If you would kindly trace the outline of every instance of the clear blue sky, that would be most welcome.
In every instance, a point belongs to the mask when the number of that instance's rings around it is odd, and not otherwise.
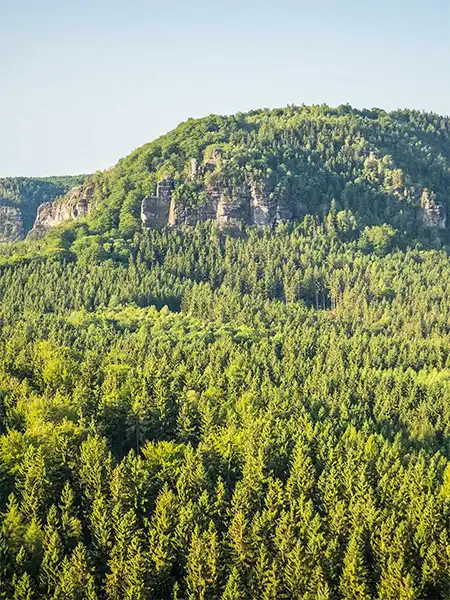
[[[170,129],[188,117],[305,103],[351,104],[356,107],[415,108],[450,114],[450,0],[225,0],[219,1],[123,0],[0,0],[0,176],[43,175],[89,172],[108,167],[135,148]]]

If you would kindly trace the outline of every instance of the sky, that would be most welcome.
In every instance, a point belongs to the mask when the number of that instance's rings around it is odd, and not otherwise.
[[[131,0],[0,0],[0,176],[41,176],[88,173],[107,168],[134,149],[169,130],[188,118],[215,113],[228,114],[257,108],[316,103],[335,106],[347,102],[356,107],[412,108],[450,115],[450,0]]]

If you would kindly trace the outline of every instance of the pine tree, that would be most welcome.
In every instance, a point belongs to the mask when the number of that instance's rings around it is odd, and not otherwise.
[[[3,515],[2,530],[5,545],[12,553],[16,553],[22,544],[25,531],[24,522],[24,518],[22,514],[17,499],[13,493],[9,497],[6,513]]]
[[[13,600],[32,600],[36,597],[33,591],[32,583],[29,575],[25,572],[21,577],[17,578],[14,584],[14,593]]]
[[[189,600],[213,600],[218,598],[219,552],[219,545],[216,532],[212,521],[207,531],[201,532],[197,526],[194,531],[189,549],[187,565],[186,586]]]
[[[344,559],[343,568],[339,586],[343,600],[371,600],[371,596],[368,587],[366,566],[364,560],[362,544],[361,533],[357,531],[352,534],[348,543]]]
[[[150,557],[155,569],[155,576],[160,585],[164,584],[172,568],[175,558],[174,540],[177,512],[177,508],[175,496],[172,490],[165,486],[161,491],[158,496],[155,507],[149,530],[150,550]]]
[[[147,600],[148,596],[148,586],[147,575],[149,571],[148,558],[147,554],[143,551],[141,543],[138,536],[134,535],[129,544],[128,555],[125,565],[124,584],[124,600]]]
[[[96,435],[90,435],[80,448],[80,465],[79,474],[84,495],[88,502],[93,502],[96,497],[106,491],[107,483],[110,479],[112,464],[112,458],[107,448],[107,440]]]
[[[41,448],[36,449],[30,445],[25,455],[21,468],[22,484],[21,482],[22,493],[21,512],[25,515],[27,520],[34,518],[38,519],[41,515],[42,506],[45,500],[46,494],[46,487],[48,483],[44,456]]]
[[[246,568],[252,557],[252,549],[250,544],[247,519],[246,519],[242,510],[238,510],[233,517],[230,524],[228,532],[233,560],[234,561],[243,568]]]
[[[243,582],[243,578],[236,566],[233,566],[231,571],[227,579],[224,591],[222,595],[221,600],[247,600],[248,596],[245,591],[245,587]]]
[[[56,587],[60,574],[60,567],[62,559],[63,548],[60,536],[57,528],[58,524],[56,508],[52,505],[47,517],[47,524],[44,530],[44,534],[43,555],[40,567],[40,583],[47,597],[51,597]]]
[[[112,544],[112,527],[110,514],[108,505],[103,495],[97,495],[92,504],[92,511],[90,515],[90,530],[94,546],[99,563],[105,563]]]
[[[286,564],[283,575],[284,584],[292,600],[301,599],[306,590],[311,575],[305,549],[301,540],[297,540],[294,547],[287,556]]]
[[[378,596],[379,600],[416,600],[419,596],[411,574],[404,571],[403,559],[393,556],[388,559],[386,566],[382,570],[378,590]]]
[[[67,547],[71,547],[81,541],[82,537],[82,527],[80,519],[77,517],[74,506],[74,495],[69,483],[66,482],[61,493],[59,508],[61,515],[61,529],[63,538]]]
[[[122,600],[126,592],[127,588],[126,575],[127,563],[129,559],[130,547],[130,542],[135,535],[136,529],[136,517],[133,510],[129,510],[117,524],[116,527],[115,543],[112,547],[108,564],[110,572],[107,574],[106,589],[107,596],[109,600]]]
[[[81,543],[76,546],[69,560],[66,556],[63,562],[60,577],[56,589],[53,600],[97,600],[97,595],[95,585],[95,581],[92,569],[90,565],[85,547]]]
[[[10,574],[11,558],[4,537],[3,531],[0,528],[0,597],[2,600],[12,596],[11,587]]]

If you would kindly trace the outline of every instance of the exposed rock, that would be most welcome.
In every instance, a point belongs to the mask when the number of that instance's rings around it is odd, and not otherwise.
[[[221,227],[237,228],[250,223],[250,212],[251,196],[248,186],[244,185],[233,188],[231,195],[226,194],[222,194],[218,202],[216,218],[217,224]]]
[[[170,202],[172,196],[172,192],[174,188],[174,183],[173,179],[169,177],[159,182],[158,181],[156,196],[163,201],[165,200]]]
[[[191,225],[208,220],[214,220],[220,228],[238,229],[246,225],[267,226],[271,227],[280,222],[287,222],[303,216],[308,212],[306,206],[299,202],[293,202],[288,188],[275,189],[271,195],[267,181],[253,181],[250,186],[246,183],[235,185],[231,189],[224,187],[223,180],[214,175],[203,178],[205,173],[202,165],[198,165],[196,160],[191,160],[189,180],[195,178],[194,194],[181,201],[173,192],[175,183],[171,176],[157,183],[156,194],[143,199],[141,206],[141,220],[144,228],[161,228],[166,226]],[[39,239],[51,229],[62,222],[81,219],[89,214],[93,208],[95,192],[93,184],[89,183],[75,187],[64,197],[40,205],[34,225],[28,236],[32,239]],[[24,237],[23,219],[19,208],[0,204],[0,241],[13,241]],[[439,230],[446,228],[446,217],[444,208],[437,204],[433,192],[424,189],[421,198],[421,219],[424,227]],[[210,163],[213,167],[221,158],[220,148],[214,152]],[[325,215],[328,208],[328,204],[319,207]]]
[[[177,202],[172,198],[170,206],[169,219],[169,225],[174,226],[185,224],[186,225],[194,225],[198,222],[203,222],[207,220],[216,220],[218,203],[221,195],[219,190],[210,185],[205,189],[205,200],[193,206],[185,206],[179,201]]]
[[[87,216],[93,208],[94,194],[94,187],[92,183],[88,183],[83,185],[72,188],[67,195],[52,202],[47,202],[40,205],[38,209],[35,222],[27,237],[31,239],[39,239],[54,227],[66,221],[78,220]]]
[[[168,224],[171,206],[172,196],[174,185],[173,179],[169,178],[161,181],[157,184],[157,190],[156,195],[144,198],[141,205],[141,220],[145,228],[161,228]]]
[[[213,185],[209,185],[206,189],[206,197],[207,199],[206,204],[203,208],[203,213],[205,216],[205,220],[210,219],[216,219],[217,215],[218,207],[221,195],[221,190]]]
[[[198,171],[198,166],[197,159],[195,158],[191,158],[189,172],[190,179],[194,179],[197,177]]]
[[[198,222],[203,222],[207,220],[214,220],[219,227],[235,229],[246,225],[271,226],[280,221],[288,221],[293,219],[293,213],[292,208],[287,197],[277,201],[271,198],[266,184],[254,182],[250,188],[248,184],[236,185],[230,190],[221,191],[221,186],[216,184],[210,184],[205,187],[203,201],[192,204],[184,204],[181,200],[173,198],[174,181],[169,178],[158,183],[156,195],[147,197],[142,201],[141,210],[141,218],[144,228],[160,228],[165,226],[194,225]]]
[[[251,189],[251,223],[260,226],[269,226],[273,225],[276,214],[276,203],[270,198],[268,190],[264,184],[253,183]]]
[[[24,229],[22,215],[19,208],[13,206],[0,204],[0,242],[14,242],[23,239],[24,235]]]
[[[444,207],[437,204],[435,199],[435,195],[427,189],[424,189],[421,198],[421,206],[422,212],[421,216],[424,227],[431,229],[437,229],[441,230],[446,228],[446,216]]]

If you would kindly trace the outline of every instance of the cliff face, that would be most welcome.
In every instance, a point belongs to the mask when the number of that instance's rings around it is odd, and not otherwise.
[[[23,239],[31,229],[36,218],[38,207],[45,202],[53,202],[67,193],[69,189],[86,179],[84,175],[78,176],[59,176],[43,178],[17,177],[6,177],[0,178],[0,242],[13,242]]]
[[[444,208],[436,203],[434,196],[428,189],[424,189],[421,199],[422,216],[421,214],[423,226],[429,229],[443,230],[446,226],[446,216]]]
[[[143,228],[162,228],[166,226],[192,225],[209,220],[215,221],[221,229],[236,230],[248,225],[259,227],[273,227],[280,223],[302,218],[307,212],[326,214],[328,207],[326,202],[321,203],[314,189],[306,188],[294,194],[289,180],[280,186],[276,179],[261,171],[253,172],[249,169],[238,177],[223,157],[220,149],[214,149],[210,156],[202,161],[193,158],[187,163],[184,172],[175,180],[168,176],[157,183],[156,193],[142,199],[140,215]],[[396,177],[395,182],[391,172],[371,154],[365,162],[365,177],[370,182],[378,180],[383,169],[390,175],[381,177],[391,196],[403,201],[409,195],[418,219],[423,228],[438,231],[446,228],[445,208],[436,202],[436,194],[428,189],[406,188],[403,184],[399,173],[393,172]],[[89,182],[73,188],[67,195],[52,202],[40,204],[33,228],[28,235],[29,239],[39,239],[54,227],[64,222],[77,220],[88,216],[94,205],[95,188],[93,182]],[[20,212],[4,206],[0,212],[0,240],[19,239],[24,236],[24,229],[20,225]],[[312,199],[309,207],[310,194]]]
[[[244,226],[273,227],[278,223],[300,218],[308,212],[307,207],[301,203],[292,203],[289,192],[275,193],[267,181],[261,180],[241,183],[227,184],[216,179],[208,180],[205,175],[213,173],[222,157],[216,152],[212,159],[200,166],[193,160],[190,165],[190,172],[186,181],[191,183],[199,193],[194,199],[188,202],[182,201],[174,192],[176,187],[174,179],[168,177],[158,182],[155,195],[145,197],[141,204],[141,221],[144,228],[161,228],[167,226],[194,225],[198,222],[213,220],[223,229],[239,229]],[[64,197],[52,202],[46,202],[40,205],[34,225],[28,235],[28,239],[39,239],[54,227],[64,222],[76,220],[86,217],[92,210],[94,203],[94,186],[90,182],[74,188]],[[433,193],[425,188],[420,199],[420,212],[419,217],[423,227],[428,229],[441,230],[446,228],[445,208],[436,203]],[[0,241],[13,241],[25,237],[20,210],[14,207],[0,205]]]
[[[141,220],[145,228],[160,228],[165,226],[194,225],[198,222],[209,220],[216,221],[219,227],[226,229],[237,229],[247,225],[274,227],[277,223],[288,221],[301,216],[307,212],[306,207],[300,206],[295,214],[292,208],[288,197],[275,200],[266,183],[256,182],[249,184],[245,183],[222,187],[217,184],[205,184],[203,192],[202,201],[195,204],[186,204],[174,198],[173,193],[175,182],[169,178],[158,182],[156,195],[144,198],[141,207]],[[211,164],[207,164],[207,169],[211,171]],[[198,166],[194,166],[198,175]]]
[[[226,191],[220,197],[217,208],[216,219],[217,223],[220,227],[237,228],[242,225],[251,224],[251,214],[250,209],[251,199],[250,190],[246,184],[232,188],[231,194]]]
[[[174,181],[170,178],[158,182],[156,195],[144,198],[141,205],[141,220],[144,227],[149,228],[161,228],[169,223],[169,217],[171,208],[172,192],[174,185]]]
[[[44,203],[39,206],[35,222],[27,237],[30,239],[39,239],[54,227],[66,221],[77,220],[86,217],[90,212],[93,206],[94,192],[94,188],[92,184],[88,183],[87,184],[75,187],[64,197],[59,199],[54,202],[48,202]]]
[[[266,185],[262,184],[253,183],[251,190],[251,219],[254,224],[261,226],[273,225],[276,216],[277,210],[276,202],[271,199]]]
[[[276,199],[266,182],[253,182],[221,188],[218,183],[204,185],[202,201],[194,204],[186,204],[174,198],[175,181],[169,177],[158,183],[156,195],[144,198],[141,207],[141,220],[144,228],[161,228],[165,226],[194,225],[198,222],[213,220],[223,229],[237,229],[247,225],[253,225],[259,227],[273,227],[278,223],[300,218],[309,211],[303,203],[292,204],[288,194],[281,195]],[[446,226],[446,218],[445,209],[436,203],[433,194],[425,189],[422,194],[419,218],[424,228],[438,230],[443,230]],[[198,165],[192,163],[190,179],[199,173]],[[212,170],[210,163],[205,168]]]
[[[23,239],[24,235],[24,231],[23,220],[21,210],[17,207],[6,205],[0,205],[0,242],[14,242]]]

